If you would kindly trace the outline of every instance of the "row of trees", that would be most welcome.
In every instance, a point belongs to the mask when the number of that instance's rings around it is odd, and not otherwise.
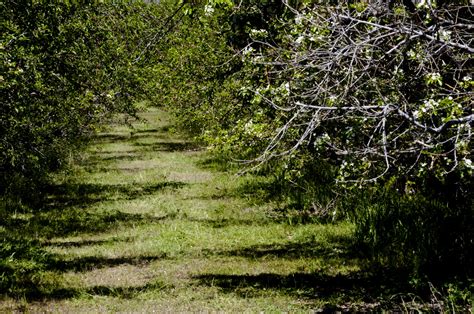
[[[62,168],[70,155],[112,114],[121,113],[134,114],[137,99],[143,98],[147,91],[148,78],[146,46],[163,24],[167,13],[163,8],[137,3],[103,3],[87,2],[83,3],[46,1],[3,1],[0,5],[1,22],[0,55],[1,60],[0,93],[1,97],[0,116],[0,193],[10,193],[27,192],[46,179],[49,172]]]
[[[48,295],[56,285],[45,271],[56,263],[55,256],[46,251],[38,239],[42,237],[42,232],[51,227],[35,223],[33,218],[19,221],[17,214],[36,216],[36,211],[46,211],[45,199],[51,191],[49,179],[52,172],[66,168],[70,161],[102,125],[109,122],[109,118],[117,114],[134,116],[137,110],[137,101],[149,98],[154,89],[149,87],[153,73],[149,67],[154,64],[154,55],[150,55],[155,40],[166,31],[163,27],[171,13],[167,11],[169,7],[136,2],[104,1],[36,1],[8,0],[0,2],[0,227],[0,294],[26,298]],[[76,217],[69,213],[66,220],[55,217],[64,222],[81,221],[86,217],[78,211]],[[25,225],[36,231],[30,233],[24,230]],[[39,218],[43,222],[49,218]]]

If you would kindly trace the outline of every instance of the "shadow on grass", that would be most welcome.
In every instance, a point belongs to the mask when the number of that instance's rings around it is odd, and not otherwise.
[[[122,151],[103,151],[103,150],[91,153],[87,160],[83,161],[82,164],[89,172],[106,172],[114,169],[114,163],[128,161],[145,160],[153,158],[151,155],[143,155],[143,153],[164,152],[193,152],[201,150],[202,147],[191,142],[166,142],[166,141],[150,143],[143,143],[131,141],[127,143],[133,146],[130,150]]]
[[[277,292],[294,296],[301,298],[316,299],[328,304],[328,310],[338,310],[337,306],[346,303],[357,302],[376,303],[380,298],[389,296],[401,291],[406,291],[404,286],[400,286],[398,281],[391,275],[380,273],[355,272],[347,275],[337,275],[333,276],[325,274],[315,273],[293,273],[286,275],[266,273],[254,275],[238,275],[206,274],[193,277],[198,283],[202,285],[219,287],[223,293],[233,293],[245,298],[263,296],[269,292]]]
[[[107,296],[122,299],[131,299],[143,293],[155,291],[162,291],[173,288],[172,285],[159,281],[153,281],[141,286],[128,286],[124,287],[102,286],[96,286],[80,289],[65,287],[35,287],[22,293],[22,300],[33,301],[62,300],[80,297],[84,297]]]
[[[353,244],[353,240],[348,236],[327,237],[322,241],[310,240],[267,245],[258,245],[232,250],[213,252],[214,255],[243,257],[252,259],[269,257],[274,258],[292,259],[307,258],[320,258],[327,259],[340,258],[341,262],[346,261],[365,258],[363,252]]]
[[[163,125],[154,127],[152,128],[138,129],[134,129],[131,131],[135,137],[137,133],[138,135],[150,133],[152,134],[155,134],[162,133],[160,134],[169,136],[171,132],[172,134],[174,129],[172,126],[173,125],[166,124],[168,125]]]
[[[148,195],[151,195],[166,189],[178,189],[185,186],[184,182],[166,181],[155,184],[142,186],[130,184],[124,185],[86,184],[76,184],[72,183],[49,186],[43,192],[46,197],[36,201],[37,205],[27,209],[23,212],[6,208],[0,211],[0,227],[12,234],[36,238],[48,238],[60,236],[76,235],[82,233],[103,232],[121,226],[127,226],[142,223],[157,223],[169,216],[159,217],[144,214],[128,213],[117,210],[105,210],[94,208],[96,204],[107,201],[131,200]]]
[[[114,171],[120,171],[120,169],[116,167],[116,163],[122,162],[133,161],[141,161],[153,159],[155,156],[151,155],[143,156],[142,151],[138,150],[126,150],[128,151],[114,152],[96,152],[92,154],[86,160],[82,162],[82,166],[89,172],[94,173]]]
[[[142,286],[134,287],[136,286],[128,287],[115,287],[101,286],[97,286],[87,289],[81,293],[93,296],[109,296],[118,298],[123,299],[131,299],[135,297],[140,294],[153,291],[161,291],[166,290],[172,288],[172,286],[163,282],[159,281],[155,281]]]
[[[166,133],[168,132],[170,128],[168,126],[164,126],[162,127],[150,129],[136,130],[135,130],[132,132],[136,134],[153,133]]]
[[[239,257],[265,262],[268,258],[282,261],[294,259],[321,260],[324,264],[319,272],[296,272],[288,274],[274,273],[246,274],[232,274],[208,273],[194,276],[193,279],[200,285],[218,287],[224,293],[235,294],[243,298],[262,297],[276,293],[288,295],[292,297],[318,301],[327,305],[323,310],[332,313],[336,311],[373,310],[365,307],[373,305],[381,309],[391,309],[394,305],[390,303],[390,298],[395,295],[406,295],[413,293],[428,299],[426,291],[415,291],[408,283],[409,273],[403,270],[389,270],[380,266],[375,267],[353,243],[349,236],[326,237],[318,241],[310,239],[305,241],[268,245],[257,245],[234,250],[212,251],[204,252],[212,256]],[[351,267],[355,265],[357,270],[347,270],[337,274],[339,268],[344,265]],[[357,308],[358,304],[362,304],[362,308]]]
[[[289,187],[286,183],[286,185],[277,177],[270,175],[265,175],[251,174],[248,178],[244,173],[243,177],[239,178],[240,181],[237,187],[230,189],[221,190],[220,193],[209,196],[206,198],[217,199],[228,197],[237,197],[251,199],[254,204],[260,205],[268,203],[270,201],[276,201],[285,199],[285,193]],[[238,171],[242,169],[242,163],[233,162],[222,158],[223,157],[207,157],[196,163],[201,168],[207,170],[216,170],[222,172],[226,172],[237,175]],[[199,198],[206,199],[205,197],[201,197]]]
[[[152,143],[141,143],[139,142],[133,143],[134,146],[139,147],[140,151],[150,151],[173,152],[196,151],[202,148],[195,143],[191,142],[167,142],[160,141]]]
[[[70,241],[62,243],[55,243],[45,239],[83,234],[103,233],[124,226],[133,226],[144,223],[158,223],[171,216],[157,217],[149,215],[123,212],[119,210],[103,210],[98,204],[102,202],[124,200],[131,200],[163,191],[182,188],[186,183],[171,181],[165,181],[154,184],[143,185],[129,184],[90,184],[70,182],[58,185],[46,185],[32,195],[27,195],[19,201],[15,199],[4,204],[4,200],[0,195],[0,295],[24,298],[28,300],[41,300],[70,298],[81,295],[98,295],[128,298],[145,291],[160,290],[166,286],[161,283],[150,283],[140,287],[113,287],[99,286],[88,289],[76,290],[62,287],[60,274],[69,271],[80,272],[98,268],[112,267],[123,264],[140,265],[167,257],[159,253],[153,256],[119,257],[114,258],[97,256],[80,257],[71,259],[50,253],[45,246],[56,246],[67,248],[107,244],[128,239]],[[116,161],[125,161],[143,158],[140,153],[147,150],[153,150],[158,148],[162,151],[182,151],[192,148],[190,143],[159,143],[154,146],[135,146],[138,141],[164,141],[170,137],[166,134],[168,126],[118,133],[103,133],[96,136],[95,143],[101,146],[111,143],[121,145],[117,151],[106,151],[100,150],[96,153],[91,152],[89,159],[84,161],[83,166],[92,168],[110,166]],[[128,147],[131,151],[125,152],[119,150]]]
[[[82,257],[69,260],[56,260],[47,265],[48,270],[65,272],[70,271],[78,272],[91,271],[89,270],[104,268],[127,264],[128,265],[141,266],[157,260],[167,259],[166,253],[164,254],[135,256],[125,257],[112,257],[90,256]]]
[[[84,163],[84,166],[98,165],[102,164],[106,164],[115,162],[126,161],[143,160],[143,156],[133,151],[129,151],[131,152],[117,153],[112,154],[114,155],[108,156],[100,155],[94,158],[88,158],[91,159]]]
[[[46,203],[41,209],[42,211],[61,208],[69,208],[73,206],[86,207],[98,202],[114,200],[121,200],[125,199],[130,200],[157,193],[165,189],[178,189],[184,187],[186,183],[175,181],[164,181],[154,184],[147,185],[125,184],[96,184],[74,183],[70,183],[58,185],[52,185],[44,189],[43,194],[46,195]]]
[[[167,258],[166,254],[147,255],[124,257],[116,257],[90,256],[75,258],[69,260],[46,251],[39,241],[16,235],[2,232],[0,236],[0,294],[16,298],[23,298],[27,300],[40,300],[72,298],[85,293],[95,295],[113,295],[119,297],[128,297],[133,291],[141,292],[149,288],[145,287],[129,288],[118,288],[96,287],[89,290],[63,288],[60,273],[73,271],[81,272],[127,264],[127,265],[142,266],[154,261]]]
[[[155,193],[164,189],[176,189],[182,187],[185,183],[175,182],[163,182],[146,186],[120,185],[68,184],[50,186],[46,188],[45,196],[29,206],[12,202],[4,202],[11,205],[0,206],[0,294],[7,296],[43,299],[66,298],[75,296],[77,292],[64,289],[56,289],[60,277],[55,274],[67,271],[83,271],[95,268],[108,267],[123,264],[142,264],[165,257],[164,255],[117,258],[93,257],[79,258],[71,260],[66,260],[62,257],[51,254],[44,248],[55,244],[43,240],[64,236],[72,236],[85,233],[100,233],[126,226],[132,226],[145,223],[159,223],[170,216],[157,217],[149,215],[123,212],[119,210],[102,210],[94,207],[95,203],[104,201],[122,199],[133,199],[141,196]],[[80,246],[99,244],[105,244],[100,242],[85,242],[76,244]],[[75,246],[72,242],[64,245]]]
[[[83,240],[75,241],[57,242],[53,242],[47,241],[43,243],[44,245],[65,248],[77,248],[85,246],[89,246],[100,245],[110,244],[120,242],[130,242],[134,239],[130,238],[111,238],[113,239],[101,240]]]
[[[209,156],[207,156],[197,163],[197,165],[203,169],[208,170],[216,170],[222,172],[227,172],[229,171],[236,172],[241,169],[242,164],[240,164],[236,162],[231,160],[231,158],[227,158],[219,156],[207,155]]]
[[[248,219],[226,218],[214,218],[216,219],[208,218],[187,218],[189,221],[201,223],[202,224],[214,228],[223,228],[231,226],[251,226],[255,225],[256,226],[265,224],[267,221],[255,219]]]
[[[110,133],[100,133],[94,136],[93,142],[103,144],[124,142],[131,143],[138,140],[150,138],[159,138],[160,135],[167,136],[167,132],[168,128],[166,126],[161,128],[150,129],[140,130],[134,130],[132,129],[128,132],[122,132],[118,134]]]
[[[98,143],[114,143],[122,141],[128,141],[132,138],[130,133],[121,134],[101,133],[100,133],[95,136],[94,137],[94,141]]]
[[[13,234],[20,234],[24,236],[38,238],[46,238],[77,235],[83,233],[97,233],[102,232],[122,226],[131,226],[143,223],[156,223],[168,218],[170,216],[157,217],[143,214],[125,213],[117,210],[111,211],[101,211],[93,212],[78,208],[69,209],[53,210],[45,212],[39,212],[28,218],[6,217],[4,220],[4,228]]]

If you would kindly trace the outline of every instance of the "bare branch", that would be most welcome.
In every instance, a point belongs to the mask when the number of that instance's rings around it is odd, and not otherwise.
[[[465,158],[471,157],[469,150],[456,148],[471,142],[471,131],[474,120],[471,70],[474,38],[470,31],[473,27],[469,20],[459,16],[459,5],[440,9],[430,5],[430,14],[436,19],[435,23],[418,21],[408,13],[404,16],[370,3],[364,12],[352,13],[344,4],[329,8],[322,6],[301,12],[285,3],[296,16],[295,20],[283,22],[283,26],[291,30],[278,44],[261,41],[253,43],[261,49],[244,57],[252,64],[267,68],[267,87],[255,90],[257,94],[286,120],[284,126],[277,130],[263,153],[256,161],[261,163],[269,159],[283,156],[309,145],[315,145],[319,134],[327,134],[328,138],[324,142],[325,147],[344,159],[351,158],[356,162],[366,162],[372,174],[365,177],[364,181],[374,181],[392,171],[415,171],[423,159],[425,163],[446,162],[440,167],[448,167],[450,172],[459,166],[460,154]],[[280,96],[276,90],[282,83],[289,84],[288,96]]]

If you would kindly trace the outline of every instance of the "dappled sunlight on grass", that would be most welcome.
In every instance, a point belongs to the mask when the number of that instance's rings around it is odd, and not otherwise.
[[[266,178],[249,175],[238,176],[219,168],[198,146],[178,134],[170,133],[169,117],[162,110],[153,109],[141,115],[149,122],[137,121],[134,129],[116,125],[98,135],[92,146],[78,158],[72,171],[66,174],[58,174],[53,184],[42,189],[43,201],[32,208],[19,208],[13,212],[1,211],[3,233],[9,234],[4,252],[18,252],[0,270],[9,274],[33,260],[29,273],[34,277],[15,278],[20,289],[7,291],[9,297],[0,302],[0,311],[9,310],[72,312],[94,311],[107,312],[186,311],[218,310],[235,311],[334,309],[350,308],[363,309],[379,306],[380,297],[405,291],[392,276],[366,268],[371,265],[352,243],[353,225],[343,222],[323,225],[310,218],[301,223],[278,218],[275,211],[282,204],[273,202],[267,188],[271,182]],[[31,240],[21,247],[18,241]],[[15,297],[23,298],[24,302],[14,301]]]

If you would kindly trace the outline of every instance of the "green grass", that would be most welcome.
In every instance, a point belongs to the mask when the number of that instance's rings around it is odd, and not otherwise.
[[[0,301],[0,311],[63,312],[127,312],[224,310],[229,312],[294,311],[345,309],[400,308],[405,291],[391,276],[366,270],[368,263],[351,243],[354,226],[345,222],[325,225],[316,223],[293,224],[277,219],[273,211],[279,204],[261,201],[255,182],[266,178],[239,176],[207,166],[206,151],[184,137],[169,131],[172,125],[167,114],[156,108],[142,114],[144,122],[135,123],[133,130],[117,124],[100,134],[86,152],[79,157],[70,172],[56,176],[53,184],[45,188],[45,201],[37,208],[2,212],[3,224],[0,231],[11,238],[4,241],[4,276],[21,273],[25,269],[31,270],[18,277]],[[24,239],[31,241],[22,252],[15,255]]]

